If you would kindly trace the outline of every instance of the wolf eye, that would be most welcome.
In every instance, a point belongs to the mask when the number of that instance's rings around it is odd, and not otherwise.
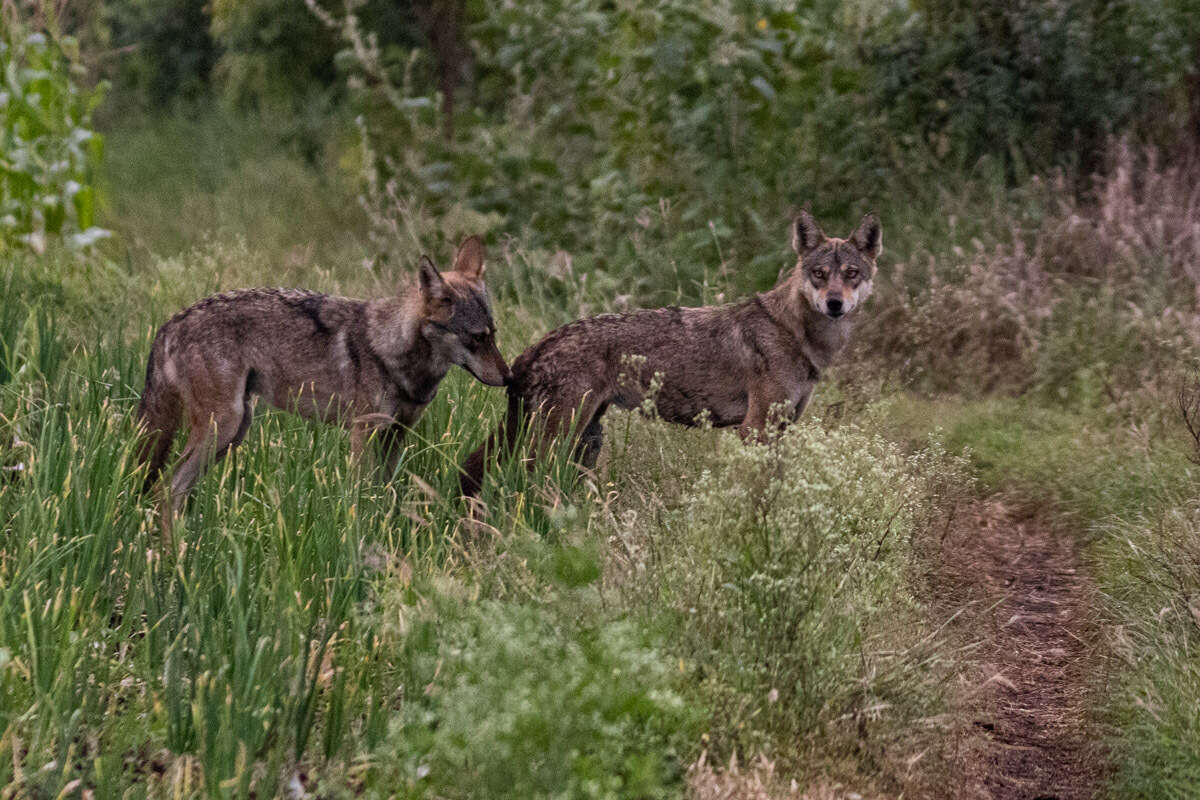
[[[812,277],[821,280],[825,279],[826,275],[825,270],[821,269],[816,269],[812,271]]]
[[[845,278],[849,279],[853,279],[859,277],[859,271],[855,268],[848,268],[844,274]]]

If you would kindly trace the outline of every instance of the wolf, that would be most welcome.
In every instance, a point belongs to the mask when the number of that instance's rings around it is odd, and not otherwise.
[[[140,461],[147,465],[146,490],[158,479],[180,424],[185,418],[191,430],[169,488],[173,513],[178,513],[186,496],[207,465],[241,443],[250,425],[254,398],[313,419],[340,423],[349,428],[352,453],[360,454],[370,433],[378,434],[387,475],[394,471],[401,439],[435,397],[440,382],[454,364],[462,366],[485,385],[502,386],[511,374],[496,344],[496,328],[484,279],[486,251],[480,238],[472,235],[459,246],[452,270],[442,274],[426,255],[420,259],[416,281],[409,279],[395,296],[367,301],[295,289],[246,289],[211,296],[176,314],[158,330],[151,348],[138,415],[142,431]]]
[[[718,306],[642,310],[578,320],[553,331],[516,358],[508,388],[508,410],[499,431],[472,453],[461,466],[460,487],[464,498],[478,495],[487,463],[503,448],[513,448],[521,428],[530,428],[535,452],[544,451],[549,441],[570,431],[576,436],[575,459],[586,468],[594,467],[603,439],[602,416],[611,405],[631,410],[650,402],[661,419],[690,426],[706,420],[714,427],[736,426],[743,438],[759,438],[766,432],[769,420],[787,423],[803,413],[821,373],[846,345],[855,313],[870,294],[883,239],[878,218],[869,213],[846,239],[827,237],[809,212],[803,211],[792,221],[791,240],[798,262],[772,289],[742,302]]]

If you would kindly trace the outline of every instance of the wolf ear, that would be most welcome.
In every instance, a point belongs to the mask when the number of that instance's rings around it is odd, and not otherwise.
[[[422,255],[418,266],[420,290],[423,296],[428,299],[440,299],[445,293],[446,287],[444,279],[430,258],[426,255]]]
[[[874,214],[867,214],[863,218],[859,226],[850,237],[850,242],[866,256],[874,261],[882,251],[882,239],[880,222]]]
[[[454,263],[454,270],[461,273],[474,280],[482,280],[484,275],[486,252],[481,240],[477,235],[472,235],[463,241],[458,249]]]
[[[807,210],[802,210],[793,221],[792,232],[792,247],[799,256],[812,250],[825,241],[825,235],[811,214]]]

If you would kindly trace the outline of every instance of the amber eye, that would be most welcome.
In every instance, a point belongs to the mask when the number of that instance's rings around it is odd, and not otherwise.
[[[859,274],[858,270],[854,268],[850,268],[845,271],[844,277],[848,279],[852,279],[857,278]]]
[[[812,275],[815,279],[822,280],[826,278],[826,271],[818,269],[813,271]]]

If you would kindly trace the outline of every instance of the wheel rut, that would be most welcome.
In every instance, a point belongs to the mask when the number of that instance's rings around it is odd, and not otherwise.
[[[954,696],[957,708],[949,758],[952,773],[938,796],[990,800],[1084,800],[1097,796],[1104,760],[1085,710],[1095,659],[1090,611],[1093,590],[1078,553],[1076,537],[1042,517],[1002,498],[994,498],[973,504],[948,531],[942,543],[941,571],[947,612],[955,614],[952,626],[966,643],[961,652],[967,653]]]

